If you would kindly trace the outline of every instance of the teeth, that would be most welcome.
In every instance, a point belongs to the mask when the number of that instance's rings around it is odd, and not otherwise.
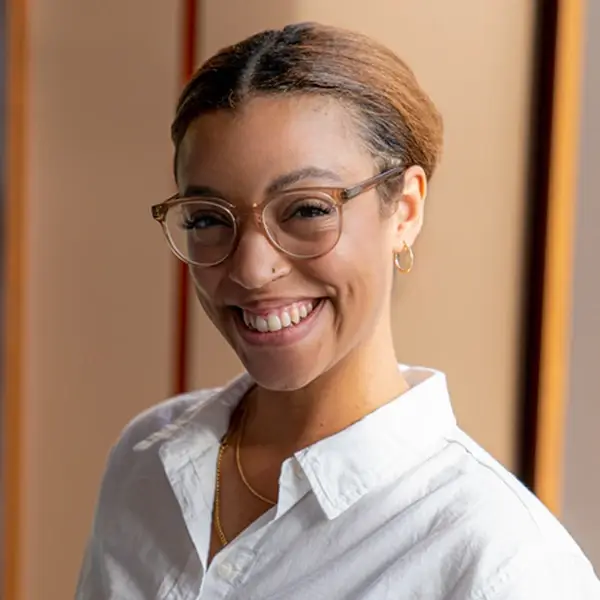
[[[254,325],[256,329],[260,332],[267,332],[269,329],[268,321],[262,317],[258,316],[255,319]]]
[[[243,319],[246,326],[251,327],[252,325],[251,318],[249,314],[245,311],[243,311]]]
[[[276,315],[270,315],[268,318],[267,323],[268,321],[268,327],[269,331],[278,331],[282,329],[282,322],[278,316]]]
[[[315,306],[312,302],[308,302],[291,305],[290,307],[269,313],[263,316],[259,316],[247,311],[243,310],[243,318],[244,322],[248,328],[264,333],[269,332],[276,332],[289,327],[296,325],[310,314]]]

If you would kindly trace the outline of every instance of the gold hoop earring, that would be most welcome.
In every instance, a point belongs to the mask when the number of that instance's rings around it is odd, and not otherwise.
[[[399,252],[394,252],[394,264],[396,268],[400,273],[405,274],[410,273],[414,265],[414,253],[411,247],[405,242],[403,244],[403,249]],[[406,255],[406,259],[403,261],[403,255]]]

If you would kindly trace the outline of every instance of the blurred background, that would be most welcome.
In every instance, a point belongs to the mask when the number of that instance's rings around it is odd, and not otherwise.
[[[600,571],[600,406],[596,370],[600,355],[600,269],[596,239],[600,234],[599,171],[593,162],[600,153],[600,16],[600,2],[580,0],[288,0],[3,0],[0,4],[0,219],[2,230],[0,294],[2,440],[2,598],[9,600],[61,600],[72,596],[107,452],[128,420],[147,407],[185,389],[222,384],[241,370],[238,362],[193,301],[184,271],[170,254],[148,207],[173,193],[169,127],[178,93],[195,66],[221,47],[260,30],[311,19],[359,30],[387,44],[411,65],[445,117],[446,137],[443,161],[433,181],[424,233],[416,248],[416,268],[394,298],[395,335],[399,360],[445,370],[461,426],[534,490],[565,523]]]

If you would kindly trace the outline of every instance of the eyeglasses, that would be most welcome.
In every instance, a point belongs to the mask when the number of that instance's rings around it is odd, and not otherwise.
[[[239,238],[239,232],[245,217],[252,216],[273,246],[282,252],[296,259],[307,259],[320,257],[331,251],[339,240],[342,230],[342,207],[348,201],[404,173],[405,167],[394,167],[349,188],[314,187],[287,191],[243,210],[220,198],[187,196],[183,198],[177,194],[151,208],[152,216],[160,224],[174,254],[185,263],[201,267],[215,266],[227,259],[235,249]]]

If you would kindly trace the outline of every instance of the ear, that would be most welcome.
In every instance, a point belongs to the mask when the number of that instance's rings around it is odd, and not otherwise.
[[[422,228],[424,212],[424,206],[427,193],[427,178],[421,166],[411,166],[404,174],[404,184],[394,217],[394,252],[401,252],[405,244],[412,247]]]

